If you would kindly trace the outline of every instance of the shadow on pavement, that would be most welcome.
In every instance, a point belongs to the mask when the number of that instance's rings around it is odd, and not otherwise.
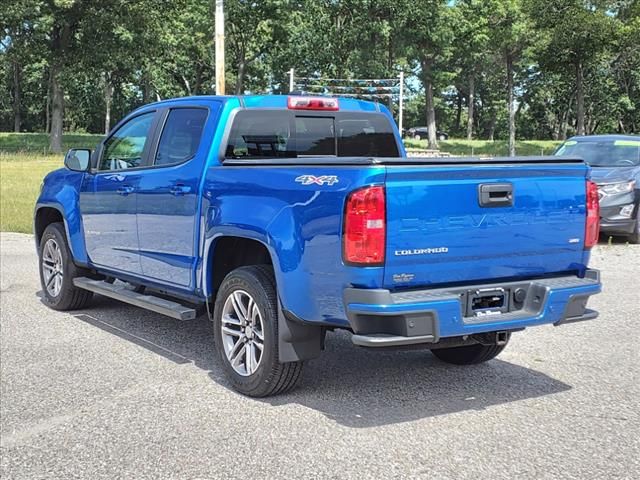
[[[459,367],[441,363],[427,351],[371,351],[353,346],[348,332],[338,332],[327,336],[326,351],[317,359],[306,363],[301,384],[289,394],[258,400],[276,407],[291,404],[298,404],[317,411],[347,427],[362,428],[406,422],[422,418],[483,409],[496,405],[553,394],[570,390],[570,386],[535,370],[500,360],[494,360],[482,365]],[[226,388],[230,388],[215,357],[211,324],[205,316],[189,322],[180,322],[102,297],[95,297],[91,308],[75,314],[76,318],[151,351],[179,365],[191,363],[208,372],[212,379]]]
[[[624,235],[612,235],[600,233],[598,244],[604,246],[611,244],[612,245],[620,245],[629,244],[629,238]]]

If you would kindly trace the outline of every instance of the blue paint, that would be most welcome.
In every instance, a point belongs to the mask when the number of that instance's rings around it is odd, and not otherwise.
[[[167,108],[200,107],[210,110],[195,157],[180,165],[102,172],[77,173],[62,169],[48,174],[36,208],[54,207],[63,214],[74,260],[102,272],[201,299],[214,295],[211,272],[216,242],[227,235],[260,241],[271,255],[282,307],[305,321],[348,327],[342,291],[348,287],[399,290],[451,283],[469,284],[501,278],[527,278],[559,273],[582,275],[589,257],[584,247],[586,165],[474,165],[411,166],[355,165],[333,166],[304,165],[303,157],[296,166],[222,166],[221,153],[230,118],[240,108],[286,108],[286,96],[253,96],[249,97],[189,97],[147,105],[122,120],[113,131],[136,115],[153,110],[159,120]],[[366,185],[385,185],[387,198],[387,259],[384,267],[346,267],[342,260],[342,226],[346,195]],[[437,309],[442,319],[440,329],[442,337],[487,331],[488,325],[462,325],[456,301],[412,307]],[[516,199],[513,207],[483,208],[478,205],[478,183],[512,182]],[[579,289],[553,291],[542,316],[502,325],[492,322],[491,330],[556,322],[571,293],[580,293]],[[393,121],[387,108],[369,102],[340,98],[340,110],[381,113]],[[294,180],[301,175],[336,175],[340,181],[331,185],[304,185]],[[446,247],[446,253],[396,255],[397,251]],[[374,311],[385,306],[356,306]],[[177,196],[170,190],[177,185],[183,188]],[[402,156],[406,155],[394,125]],[[121,195],[124,186],[132,188],[130,193]],[[100,156],[102,143],[93,157]],[[404,274],[406,281],[395,280]]]

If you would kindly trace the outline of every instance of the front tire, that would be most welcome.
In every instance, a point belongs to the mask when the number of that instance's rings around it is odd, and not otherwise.
[[[502,352],[507,346],[510,336],[506,343],[501,345],[488,345],[476,344],[467,346],[435,349],[431,351],[434,356],[443,362],[458,365],[472,365],[486,362],[494,358]]]
[[[223,364],[226,375],[234,388],[242,394],[253,397],[264,397],[284,393],[293,388],[299,380],[303,362],[280,363],[278,349],[278,318],[277,297],[273,272],[269,266],[244,266],[234,270],[225,277],[217,294],[214,311],[214,335],[216,352]]]
[[[63,311],[81,309],[87,305],[92,297],[92,292],[78,288],[73,283],[74,278],[83,276],[83,269],[78,268],[73,262],[67,242],[63,224],[59,223],[53,223],[47,226],[40,241],[39,256],[39,269],[44,303],[53,309]]]

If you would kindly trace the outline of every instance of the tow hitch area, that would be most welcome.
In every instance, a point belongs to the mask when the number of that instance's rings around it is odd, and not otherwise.
[[[474,340],[483,345],[499,345],[497,346],[505,345],[509,340],[511,332],[507,331],[499,331],[495,332],[492,332],[473,335],[470,337]]]
[[[509,291],[502,288],[492,288],[486,289],[471,290],[467,292],[467,303],[466,316],[469,317],[473,316],[478,317],[501,314],[509,311]]]

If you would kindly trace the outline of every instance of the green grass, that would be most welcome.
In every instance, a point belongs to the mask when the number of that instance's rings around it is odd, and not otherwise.
[[[33,210],[43,177],[49,172],[63,166],[63,154],[51,154],[48,147],[49,143],[48,135],[35,133],[0,133],[0,231],[8,231],[26,233],[32,233]],[[87,147],[93,149],[102,137],[101,135],[79,134],[68,134],[63,136],[63,150],[76,147]]]
[[[480,155],[485,156],[506,156],[508,153],[508,146],[507,141],[467,140],[458,139],[450,139],[450,140],[438,142],[440,150],[458,156]],[[551,155],[555,149],[561,142],[555,141],[527,140],[527,141],[516,141],[516,155]],[[427,140],[419,140],[405,139],[405,147],[412,148],[427,149]]]
[[[47,155],[27,153],[9,153],[0,152],[0,231],[8,231],[24,233],[32,233],[33,211],[43,177],[50,171],[62,166],[63,161],[60,155]]]
[[[10,133],[0,132],[0,153],[17,152],[28,152],[46,155],[50,153],[49,146],[49,138],[47,134],[39,133]],[[65,134],[63,137],[63,150],[71,148],[89,148],[93,150],[97,144],[103,137],[102,135],[88,134]]]

